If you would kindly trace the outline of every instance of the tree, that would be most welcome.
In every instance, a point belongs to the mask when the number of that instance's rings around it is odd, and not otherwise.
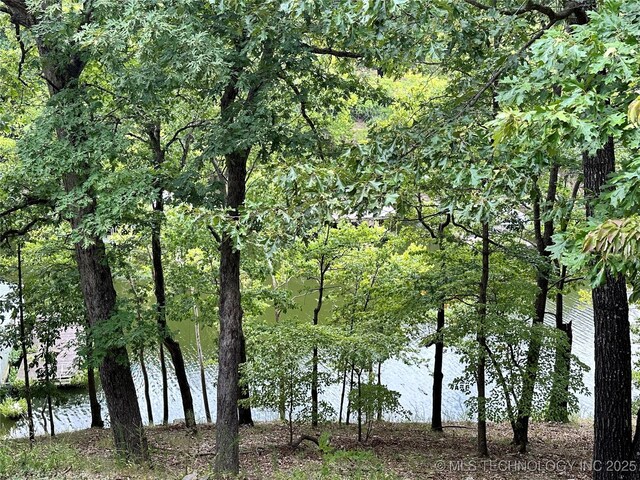
[[[580,4],[577,8],[574,24],[568,32],[558,29],[549,31],[546,37],[535,44],[529,64],[520,68],[519,76],[525,76],[531,80],[536,92],[549,92],[555,86],[560,98],[554,99],[547,93],[515,98],[521,90],[509,80],[505,98],[509,99],[510,107],[503,115],[502,124],[507,124],[524,133],[527,129],[524,123],[552,129],[558,145],[575,143],[582,152],[586,213],[589,218],[598,217],[603,213],[597,207],[606,182],[615,167],[614,136],[624,143],[628,136],[619,128],[624,120],[624,113],[620,111],[617,98],[636,75],[626,65],[625,58],[634,44],[633,29],[626,19],[637,16],[635,4],[622,5],[618,2],[607,2],[602,11],[595,12],[593,3]],[[594,459],[601,461],[627,461],[632,456],[630,396],[630,350],[628,308],[624,278],[600,262],[595,266],[598,274],[593,283],[594,318],[596,334],[596,390]],[[569,266],[586,266],[578,256],[567,253],[561,256]],[[568,252],[569,243],[560,236],[553,247],[557,257],[563,251]],[[523,123],[528,108],[523,105],[534,97],[539,110]],[[550,42],[563,46],[552,55],[543,50]],[[596,472],[595,478],[617,478],[618,472]],[[544,79],[538,75],[551,72],[560,65],[563,67]],[[611,395],[613,387],[618,395]],[[616,418],[612,424],[608,418]],[[606,55],[607,51],[616,53]]]
[[[59,112],[49,125],[41,125],[40,140],[55,132],[58,150],[66,148],[66,158],[70,158],[88,138],[82,133],[86,123],[77,132],[69,130],[68,118],[62,118],[61,108],[68,113],[79,107],[84,92],[79,84],[79,79],[89,59],[78,47],[76,43],[63,38],[67,32],[75,32],[92,21],[92,16],[101,14],[88,5],[78,12],[56,12],[55,8],[45,4],[36,10],[29,10],[23,1],[3,1],[1,11],[8,15],[18,30],[24,28],[33,32],[33,42],[37,49],[44,79],[47,83],[50,99],[50,110]],[[61,166],[58,181],[62,181],[66,195],[73,196],[81,194],[85,200],[82,205],[70,206],[67,211],[68,218],[77,237],[75,251],[85,303],[90,324],[94,326],[108,322],[115,310],[116,296],[110,269],[106,259],[104,241],[84,222],[95,214],[97,205],[95,193],[89,187],[88,181],[92,172],[90,159],[81,157],[72,168]],[[147,447],[128,361],[128,355],[125,348],[107,349],[100,368],[102,383],[107,399],[116,449],[124,454],[143,459],[147,457]],[[60,161],[45,155],[40,162]]]

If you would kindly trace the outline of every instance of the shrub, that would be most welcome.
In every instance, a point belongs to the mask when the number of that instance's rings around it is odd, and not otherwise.
[[[22,398],[18,400],[11,397],[7,397],[0,405],[0,416],[11,419],[17,419],[21,417],[27,410],[27,404],[26,400]]]

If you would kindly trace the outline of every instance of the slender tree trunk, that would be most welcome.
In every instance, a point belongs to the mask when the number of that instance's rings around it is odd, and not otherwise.
[[[435,353],[433,379],[432,402],[432,416],[431,427],[433,431],[442,431],[442,404],[443,362],[444,344],[442,336],[445,325],[445,305],[443,300],[437,313]],[[438,242],[438,249],[442,252],[444,245],[445,238],[444,236],[445,230],[452,221],[452,214],[447,214],[445,220],[439,224],[436,234],[427,221],[423,213],[423,208],[421,199],[419,197],[419,203],[416,207],[419,222],[423,225],[432,238]],[[443,273],[446,272],[446,263],[443,257],[440,267]]]
[[[144,395],[145,397],[147,411],[148,421],[150,425],[154,424],[153,416],[153,412],[149,388],[149,381],[148,374],[144,357],[144,347],[141,346],[139,349],[139,361],[143,378]]]
[[[23,363],[25,372],[25,394],[27,405],[27,416],[30,447],[32,447],[35,439],[35,432],[33,420],[33,410],[30,383],[27,344],[27,335],[24,314],[23,274],[22,267],[22,247],[18,241],[17,253],[18,269],[18,300],[20,339]]]
[[[358,442],[362,442],[362,409],[361,386],[361,375],[362,371],[359,370],[357,375],[358,407],[357,412],[358,434]]]
[[[254,425],[252,417],[251,406],[247,403],[240,404],[238,409],[239,417],[239,425],[252,426]],[[240,359],[241,366],[247,362],[246,351],[246,341],[243,332],[241,332]],[[246,385],[240,385],[238,394],[240,399],[246,402],[249,400],[250,396],[249,386],[245,384]]]
[[[345,367],[343,373],[341,393],[340,399],[339,416],[338,421],[339,419],[339,425],[343,424],[342,423],[342,420],[344,408],[344,403],[346,390],[347,370],[348,365],[345,362]]]
[[[567,267],[556,260],[556,269],[559,273],[559,277],[556,296],[555,319],[556,327],[562,337],[556,347],[554,366],[554,375],[546,419],[552,421],[569,422],[568,404],[571,368],[571,356],[573,335],[572,328],[572,322],[564,323],[564,295],[565,279],[567,275]],[[570,207],[561,220],[560,231],[566,232],[581,183],[581,178],[573,185]]]
[[[48,338],[45,344],[45,350],[44,354],[45,364],[45,383],[47,390],[46,401],[47,399],[47,409],[49,417],[49,421],[51,426],[50,431],[50,436],[53,437],[55,436],[55,428],[53,412],[52,399],[52,389],[54,385],[51,378],[51,370],[52,366],[51,363],[50,346],[50,342]],[[54,374],[54,380],[55,378],[55,372]]]
[[[518,414],[514,426],[514,443],[520,447],[520,453],[525,453],[527,448],[530,416],[532,412],[534,393],[538,374],[542,342],[541,338],[549,289],[549,279],[552,269],[552,264],[549,258],[550,254],[546,249],[551,245],[554,228],[553,220],[549,219],[543,222],[543,216],[553,207],[556,197],[559,168],[557,164],[551,167],[549,183],[544,206],[541,204],[540,195],[536,188],[536,192],[533,203],[534,215],[534,227],[538,254],[542,263],[537,267],[536,278],[537,293],[535,299],[534,312],[525,369],[522,381],[522,392],[518,406]]]
[[[319,400],[318,369],[318,346],[314,344],[312,356],[312,368],[311,391],[311,411],[312,427],[317,427],[319,416],[318,410]],[[321,310],[324,298],[324,289],[325,275],[328,268],[324,253],[319,260],[319,278],[318,295],[316,305],[313,311],[313,325],[316,326],[319,324],[319,314]],[[327,231],[325,239],[325,244],[327,243],[331,226],[327,226]]]
[[[287,396],[286,387],[286,380],[284,376],[279,379],[278,392],[279,390],[278,405],[279,419],[284,422],[287,419],[286,414],[286,400]],[[276,325],[279,324],[281,313],[281,309],[274,303],[274,320]],[[278,285],[276,277],[272,272],[271,279],[273,293],[277,291]],[[277,354],[278,358],[282,358],[282,352],[278,348]],[[270,259],[268,263],[271,270],[273,272],[273,265]]]
[[[607,270],[605,282],[592,290],[594,318],[595,354],[594,449],[593,459],[605,465],[609,462],[624,462],[632,459],[631,442],[631,352],[629,312],[625,278],[619,275],[615,277]],[[615,168],[615,155],[613,138],[609,138],[606,144],[593,155],[583,154],[583,167],[587,217],[591,217],[594,211],[593,202],[600,194],[602,187]],[[594,471],[594,480],[617,479],[619,474],[611,469],[603,468],[599,471]]]
[[[159,355],[161,372],[162,382],[163,415],[162,424],[167,426],[169,422],[169,410],[168,387],[168,376],[166,363],[166,359],[164,351],[164,345],[162,341],[160,341],[159,348]]]
[[[378,362],[377,373],[377,386],[380,387],[382,386],[381,379],[381,372],[382,362]],[[380,403],[378,407],[376,415],[376,420],[381,422],[382,418],[382,404]],[[367,434],[367,438],[368,440],[368,436]]]
[[[90,333],[87,336],[87,356],[88,362],[87,375],[88,391],[90,404],[91,418],[91,428],[104,428],[104,423],[101,414],[101,406],[97,397],[97,391],[95,379],[95,375],[93,365],[93,340]]]
[[[477,334],[478,349],[477,380],[478,411],[477,428],[477,453],[481,456],[488,456],[486,414],[486,339],[484,330],[486,322],[487,312],[487,299],[489,276],[489,259],[490,255],[489,246],[489,229],[488,222],[483,222],[482,227],[482,268],[479,295],[478,325]]]
[[[239,470],[239,451],[238,447],[239,421],[238,413],[239,367],[241,349],[242,319],[240,271],[240,251],[235,248],[233,238],[226,233],[221,237],[220,250],[220,303],[219,307],[220,325],[217,400],[216,441],[218,450],[215,460],[215,469],[217,474],[237,474]],[[229,154],[226,158],[227,176],[227,185],[226,202],[230,222],[238,222],[239,207],[244,203],[245,195],[248,151]],[[238,95],[236,90],[234,97]]]
[[[51,437],[55,437],[55,426],[53,413],[52,398],[51,392],[47,392],[47,406],[49,418],[50,426],[51,424],[50,431],[50,435]]]
[[[196,429],[196,425],[192,394],[189,384],[183,355],[179,344],[172,336],[168,328],[166,318],[166,292],[164,271],[162,259],[161,226],[164,215],[164,190],[156,178],[156,187],[157,193],[153,203],[154,214],[151,228],[152,236],[151,242],[152,246],[152,255],[154,286],[154,293],[156,298],[157,322],[163,343],[170,355],[174,369],[181,396],[185,423],[188,428]],[[156,124],[149,127],[147,134],[154,156],[154,168],[158,173],[165,162],[165,151],[162,145],[160,126]]]
[[[564,323],[563,313],[564,301],[564,295],[562,294],[563,282],[561,277],[555,301],[556,306],[555,311],[556,327],[563,336],[558,343],[556,348],[554,366],[554,376],[549,401],[546,418],[547,421],[561,422],[566,423],[569,421],[568,409],[568,401],[571,365],[572,333],[572,322]],[[562,270],[562,278],[566,273],[566,266]]]
[[[200,330],[199,326],[198,317],[197,306],[196,308],[196,313],[195,334],[197,349],[200,373],[201,386],[203,398],[206,420],[207,423],[211,423],[212,420],[210,410],[208,398],[206,379],[202,348],[200,338]]]
[[[101,406],[98,400],[97,395],[97,391],[95,379],[95,375],[93,367],[88,367],[87,371],[88,379],[88,390],[90,403],[91,417],[91,428],[104,428],[104,422],[101,415]]]
[[[351,367],[351,369],[349,387],[349,393],[347,396],[347,406],[345,423],[346,425],[350,425],[351,412],[351,403],[350,396],[352,389],[353,391],[354,383],[354,366],[352,362]]]
[[[443,360],[444,344],[442,340],[442,334],[445,324],[445,307],[442,303],[437,313],[437,326],[436,330],[437,340],[435,344],[435,354],[433,378],[432,409],[432,414],[431,429],[434,431],[442,431],[442,397],[443,375]]]

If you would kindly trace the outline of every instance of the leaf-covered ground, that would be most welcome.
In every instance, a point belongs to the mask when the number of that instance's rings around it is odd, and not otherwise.
[[[258,424],[253,428],[242,428],[240,446],[242,469],[241,478],[262,480],[267,478],[324,479],[352,478],[369,479],[461,479],[465,480],[488,479],[591,479],[592,426],[587,422],[577,424],[533,424],[531,431],[531,443],[528,455],[519,455],[510,442],[510,429],[508,425],[490,425],[490,458],[482,459],[475,456],[475,432],[472,424],[447,425],[443,434],[431,432],[428,424],[381,424],[376,426],[367,444],[358,444],[354,427],[330,425],[304,434],[329,436],[329,443],[321,448],[306,440],[295,450],[288,446],[288,432],[285,426],[277,424]],[[6,441],[0,448],[0,478],[17,479],[156,479],[209,478],[215,449],[215,427],[201,425],[199,433],[195,435],[178,426],[148,428],[147,432],[152,455],[152,465],[141,466],[114,459],[109,430],[89,430],[60,435],[54,439],[39,438],[32,453],[24,441]]]

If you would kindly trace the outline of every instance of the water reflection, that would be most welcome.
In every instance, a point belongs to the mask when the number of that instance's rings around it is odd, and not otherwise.
[[[388,387],[401,393],[401,405],[412,413],[412,420],[425,421],[430,418],[432,381],[430,367],[433,363],[434,349],[421,348],[420,355],[423,360],[423,365],[408,365],[396,360],[390,360],[382,366],[382,380]],[[573,352],[592,370],[585,373],[584,382],[589,391],[593,391],[593,325],[591,308],[576,295],[570,295],[566,300],[565,312],[568,320],[572,320],[574,336]],[[90,424],[89,398],[86,390],[64,391],[64,396],[56,402],[54,409],[56,432],[61,432],[89,428]],[[197,422],[205,422],[205,417],[199,370],[195,348],[193,323],[173,326],[185,351],[187,372],[192,390]],[[462,372],[462,367],[451,351],[445,348],[443,403],[443,416],[445,420],[457,420],[466,418],[465,395],[448,387],[449,383]],[[161,374],[157,352],[147,352],[146,362],[150,381],[154,420],[158,424],[162,418]],[[173,422],[183,418],[178,385],[170,371],[169,380],[169,421]],[[12,438],[27,436],[26,422],[22,420],[17,422],[0,421],[0,432]],[[215,416],[215,388],[216,366],[210,363],[206,366],[207,389],[211,413]],[[144,421],[147,422],[141,370],[138,363],[133,363],[132,368]],[[203,327],[201,333],[204,352],[213,351],[215,334],[213,327]],[[590,417],[593,413],[593,396],[579,395],[581,417]],[[324,399],[332,403],[337,410],[339,406],[340,387],[336,384],[324,392]],[[45,420],[41,413],[44,407],[42,399],[36,402],[36,428],[38,434],[45,434]],[[277,416],[274,411],[256,410],[253,417],[257,421],[274,420]],[[100,391],[99,399],[103,407],[103,415],[108,416],[104,395]],[[638,318],[637,308],[631,308],[632,318]],[[553,324],[553,317],[549,317],[546,321]],[[553,305],[549,305],[547,310],[553,310]]]

